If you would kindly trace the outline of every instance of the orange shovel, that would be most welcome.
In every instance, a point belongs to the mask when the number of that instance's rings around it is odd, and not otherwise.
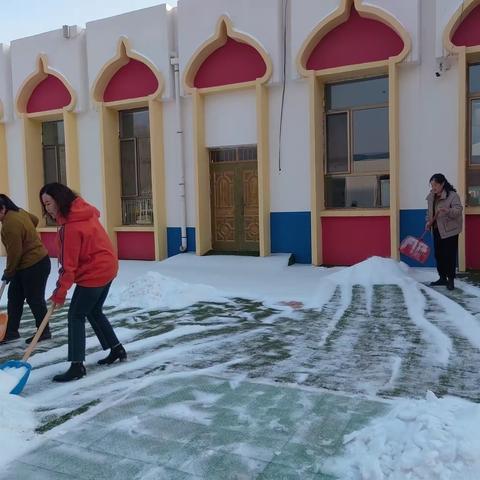
[[[1,314],[0,312],[0,342],[4,339],[6,331],[7,326],[8,318],[6,313],[2,312]],[[0,289],[0,301],[1,299],[6,286],[6,282],[2,282]]]

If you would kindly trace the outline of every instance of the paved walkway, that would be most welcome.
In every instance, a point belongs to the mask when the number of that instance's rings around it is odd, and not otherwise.
[[[129,396],[116,406],[103,411],[52,440],[10,465],[0,478],[9,480],[104,479],[209,479],[273,479],[325,480],[335,478],[322,473],[322,461],[327,457],[341,452],[343,435],[362,427],[371,417],[388,411],[388,404],[328,393],[320,393],[277,385],[268,385],[245,381],[237,384],[221,378],[201,375],[196,375],[157,382]]]

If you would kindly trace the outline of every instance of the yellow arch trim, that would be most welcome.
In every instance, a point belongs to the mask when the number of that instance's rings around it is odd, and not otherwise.
[[[63,75],[57,71],[49,67],[47,57],[45,54],[39,54],[37,58],[37,70],[27,77],[19,88],[15,103],[17,114],[20,116],[24,115],[29,117],[33,117],[50,113],[60,113],[63,111],[73,111],[76,104],[76,94],[71,85]],[[49,74],[59,79],[67,89],[71,96],[71,100],[69,104],[61,109],[34,113],[31,114],[27,113],[27,105],[31,95],[38,84],[48,76]]]
[[[220,92],[241,88],[255,87],[258,83],[262,84],[267,82],[271,76],[273,69],[272,62],[266,50],[252,37],[246,34],[234,30],[231,19],[228,16],[224,15],[219,18],[214,35],[202,44],[194,53],[186,66],[183,81],[185,88],[188,93],[192,93],[196,90],[202,93]],[[226,42],[228,37],[240,42],[251,46],[260,54],[266,65],[266,72],[262,77],[252,81],[214,87],[198,89],[194,87],[194,82],[195,76],[203,63],[214,51],[223,46]]]
[[[154,64],[149,60],[131,48],[130,42],[127,37],[123,36],[119,38],[116,55],[103,66],[95,79],[91,92],[91,96],[96,103],[108,105],[115,102],[103,102],[103,96],[105,89],[113,76],[119,69],[128,63],[130,59],[136,60],[148,66],[158,80],[158,89],[152,94],[141,98],[147,101],[159,98],[164,88],[165,83],[162,75]],[[134,99],[139,101],[139,98]]]
[[[377,20],[392,28],[401,38],[404,44],[403,50],[397,55],[388,59],[381,61],[338,67],[338,69],[353,69],[360,66],[363,68],[373,68],[387,65],[391,62],[398,63],[405,59],[411,50],[412,43],[410,36],[403,26],[395,18],[384,11],[374,7],[362,4],[361,0],[341,0],[340,7],[323,20],[309,35],[305,40],[301,47],[296,60],[298,70],[302,76],[308,77],[308,69],[305,67],[309,57],[320,40],[328,33],[336,27],[348,20],[352,4],[362,17]],[[334,72],[337,68],[327,70]]]
[[[467,71],[469,62],[477,62],[480,58],[480,45],[468,47],[464,46],[457,46],[452,43],[452,38],[455,32],[464,19],[470,14],[473,9],[480,5],[480,0],[464,0],[452,16],[443,33],[443,45],[447,52],[458,55],[458,70],[459,74],[458,91],[458,119],[459,131],[458,154],[458,179],[457,190],[461,198],[465,203],[467,198],[466,175],[466,168],[468,160],[468,150],[467,137],[468,121],[467,117],[468,113],[467,106],[468,95],[467,86]],[[459,235],[459,271],[465,271],[466,267],[466,257],[465,230]],[[475,215],[479,213],[477,208],[473,207],[466,207],[464,210],[464,217],[466,214]]]
[[[476,53],[480,52],[480,45],[468,47],[462,46],[457,46],[452,43],[452,38],[455,32],[464,19],[470,14],[473,9],[480,5],[480,0],[464,0],[452,17],[446,27],[443,33],[443,44],[446,50],[452,53],[461,53],[465,51],[467,53]]]

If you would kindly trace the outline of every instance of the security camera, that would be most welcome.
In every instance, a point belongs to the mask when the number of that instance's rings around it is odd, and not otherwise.
[[[443,73],[444,73],[450,69],[450,62],[448,58],[449,57],[441,57],[436,59],[436,66],[435,77],[437,78],[441,77]]]

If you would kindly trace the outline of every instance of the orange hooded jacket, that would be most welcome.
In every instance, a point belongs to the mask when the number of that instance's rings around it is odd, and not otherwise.
[[[65,302],[67,292],[74,283],[83,287],[100,287],[106,285],[116,277],[118,270],[118,259],[113,246],[106,232],[100,223],[99,218],[100,214],[98,210],[78,196],[72,203],[70,212],[67,217],[57,215],[56,221],[60,226],[57,237],[59,249],[58,258],[60,265],[59,276],[56,287],[50,300],[56,304],[61,305]]]

